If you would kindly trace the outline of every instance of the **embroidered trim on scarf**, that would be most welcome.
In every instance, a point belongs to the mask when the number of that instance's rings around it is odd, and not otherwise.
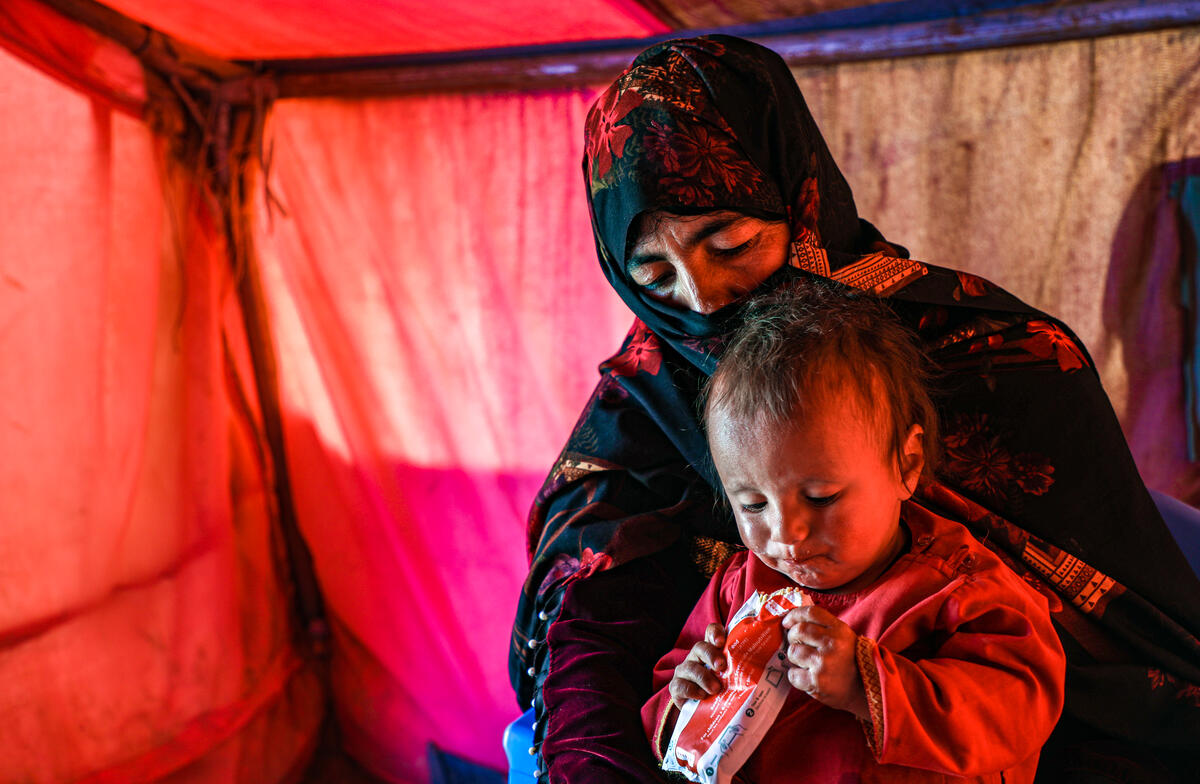
[[[918,261],[881,253],[870,254],[847,266],[831,273],[827,252],[818,243],[811,231],[803,228],[797,237],[791,242],[790,265],[814,274],[830,278],[843,284],[881,296],[885,296],[907,285],[914,280],[928,274],[928,266]]]
[[[824,248],[817,244],[815,237],[806,229],[802,229],[800,235],[795,238],[791,244],[791,255],[790,262],[792,266],[825,277],[830,277],[830,270],[827,253]]]
[[[867,637],[859,636],[856,642],[856,660],[864,687],[870,713],[870,722],[860,719],[870,749],[876,761],[879,760],[884,742],[884,723],[881,679],[875,661],[876,643]]]
[[[699,573],[707,578],[711,578],[721,564],[733,554],[745,549],[743,546],[703,536],[689,537],[688,545],[689,557]]]
[[[927,274],[929,269],[921,262],[875,252],[831,274],[832,279],[861,290],[869,291],[878,296],[885,296],[903,287],[912,281]]]
[[[1031,538],[1022,550],[1021,559],[1054,586],[1058,593],[1084,612],[1100,617],[1109,601],[1123,592],[1123,587],[1112,578],[1100,572],[1080,559],[1049,545],[1035,541]]]
[[[586,456],[569,452],[563,452],[551,472],[552,479],[560,478],[567,482],[573,482],[591,473],[612,470],[619,468],[610,463]]]

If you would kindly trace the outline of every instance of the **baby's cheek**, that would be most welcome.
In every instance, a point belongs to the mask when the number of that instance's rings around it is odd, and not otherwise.
[[[738,524],[738,528],[740,536],[744,544],[755,554],[761,556],[766,543],[763,526],[754,524],[743,519],[739,519]]]

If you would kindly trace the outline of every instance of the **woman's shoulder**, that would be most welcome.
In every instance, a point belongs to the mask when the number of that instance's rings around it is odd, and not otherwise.
[[[963,307],[1005,312],[1045,315],[999,285],[981,276],[968,271],[922,262],[915,262],[925,270],[923,275],[911,277],[902,287],[890,292],[888,296],[893,300],[908,301],[924,304],[939,304],[951,307]]]

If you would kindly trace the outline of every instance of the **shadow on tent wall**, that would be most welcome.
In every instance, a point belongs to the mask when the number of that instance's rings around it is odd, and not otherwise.
[[[1200,447],[1200,421],[1196,416],[1200,377],[1197,373],[1197,331],[1200,321],[1197,305],[1196,233],[1200,230],[1200,158],[1194,157],[1158,165],[1146,173],[1132,192],[1114,233],[1102,307],[1105,345],[1094,348],[1118,350],[1127,376],[1126,404],[1120,414],[1127,441],[1148,486],[1195,505],[1200,505],[1200,464],[1195,453]],[[1191,291],[1191,306],[1184,305],[1184,289]]]

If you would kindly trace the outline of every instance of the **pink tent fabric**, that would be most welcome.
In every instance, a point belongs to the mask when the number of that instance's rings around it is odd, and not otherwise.
[[[279,780],[305,761],[321,721],[323,694],[317,674],[293,649],[287,588],[273,552],[272,504],[257,447],[257,405],[246,385],[246,350],[222,244],[145,125],[73,91],[0,51],[0,114],[20,121],[0,125],[3,166],[0,303],[0,396],[6,402],[0,468],[0,549],[4,554],[0,595],[0,713],[0,779],[36,782]]]
[[[373,770],[416,778],[427,741],[495,767],[505,767],[499,743],[503,727],[518,714],[507,678],[507,641],[525,565],[524,518],[530,501],[592,388],[596,364],[616,346],[632,320],[595,265],[585,204],[573,170],[581,154],[579,128],[591,94],[572,91],[531,95],[439,96],[366,102],[287,102],[277,105],[267,134],[276,149],[270,185],[288,214],[260,209],[258,245],[272,306],[286,404],[288,457],[297,478],[297,506],[330,610],[335,646],[333,690],[339,718],[352,752]]]
[[[0,3],[0,248],[0,444],[0,713],[0,779],[40,782],[269,782],[297,780],[310,758],[329,704],[347,751],[384,780],[423,781],[425,743],[501,768],[500,729],[520,712],[507,685],[506,640],[525,563],[523,527],[527,506],[592,387],[596,365],[616,347],[631,318],[604,282],[595,259],[578,170],[582,120],[594,90],[445,94],[393,99],[284,101],[272,106],[265,132],[271,163],[255,190],[253,232],[279,376],[286,454],[300,529],[312,554],[332,633],[328,661],[311,656],[294,616],[294,584],[281,547],[272,462],[232,267],[211,202],[142,118],[148,94],[134,55],[31,0]],[[1172,292],[1178,243],[1157,174],[1164,162],[1193,156],[1200,133],[1200,30],[1190,29],[1052,46],[799,70],[797,74],[866,214],[923,258],[985,274],[1074,324],[1091,347],[1150,485],[1195,499],[1200,475],[1180,457],[1179,311]],[[628,0],[590,0],[548,15],[526,0],[473,16],[473,4],[287,2],[235,6],[198,0],[167,4],[125,0],[110,5],[224,57],[335,55],[464,48],[651,33],[662,27]]]

